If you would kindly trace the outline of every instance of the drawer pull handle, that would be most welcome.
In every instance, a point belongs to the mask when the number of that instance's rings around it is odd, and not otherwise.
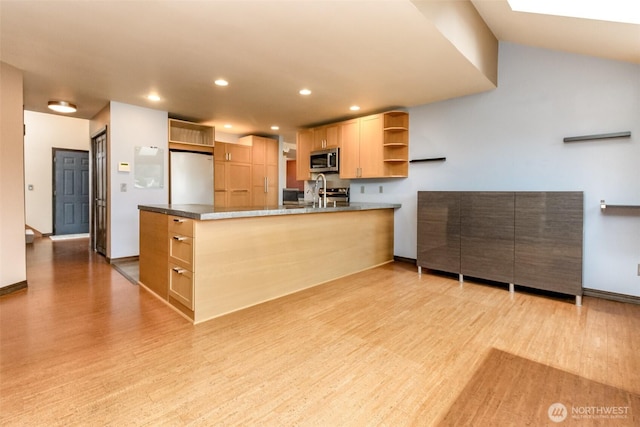
[[[176,273],[181,275],[185,273],[186,271],[185,269],[177,268],[179,267],[174,267],[172,270]]]
[[[183,223],[186,221],[183,219],[175,218],[174,217],[173,222],[178,223]]]
[[[178,241],[181,242],[186,240],[186,237],[178,236],[173,236],[173,239]]]

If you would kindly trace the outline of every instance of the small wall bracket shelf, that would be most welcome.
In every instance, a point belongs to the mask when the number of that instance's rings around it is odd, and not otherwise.
[[[631,209],[635,209],[640,210],[640,205],[623,205],[615,204],[617,205],[612,204],[608,204],[604,201],[606,200],[601,200],[600,203],[600,207],[602,211],[606,210],[608,208],[614,208]]]
[[[438,157],[436,158],[430,158],[416,159],[410,160],[410,163],[417,163],[428,162],[441,161],[445,161],[446,159],[446,157]]]
[[[607,139],[630,138],[632,132],[628,131],[623,132],[619,132],[602,134],[597,134],[581,136],[571,137],[565,137],[563,140],[564,143],[587,141],[594,140]]]

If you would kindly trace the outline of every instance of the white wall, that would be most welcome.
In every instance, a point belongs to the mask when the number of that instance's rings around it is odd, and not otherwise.
[[[352,201],[386,201],[403,203],[396,213],[395,255],[416,258],[416,192],[422,190],[480,190],[585,191],[583,287],[640,297],[640,278],[637,274],[637,266],[640,262],[640,214],[601,213],[598,202],[603,199],[612,204],[640,204],[640,65],[601,59],[505,43],[500,43],[498,88],[491,92],[410,108],[410,158],[447,157],[446,162],[410,164],[409,179],[351,182]],[[565,144],[564,137],[614,132],[631,131],[631,138]],[[360,194],[361,185],[365,185],[365,194]],[[377,192],[383,184],[383,195]]]
[[[139,217],[138,204],[168,204],[168,112],[153,110],[116,102],[110,102],[110,145],[109,149],[110,187],[110,248],[107,257],[114,259],[139,255]],[[157,147],[164,150],[164,180],[162,188],[152,189],[143,189],[135,188],[134,183],[135,172],[134,153],[135,147],[151,147]],[[128,162],[131,166],[131,172],[118,172],[118,166],[119,162]],[[121,184],[126,184],[126,191],[121,191]]]
[[[88,151],[90,147],[89,120],[35,112],[24,110],[24,122],[26,127],[25,142],[25,196],[26,224],[44,234],[49,234],[53,232],[52,172],[52,148],[62,148]],[[28,189],[29,185],[33,185],[33,190]]]
[[[23,107],[23,76],[21,71],[7,64],[0,62],[0,288],[13,285],[26,285],[25,213],[24,208],[24,190]]]

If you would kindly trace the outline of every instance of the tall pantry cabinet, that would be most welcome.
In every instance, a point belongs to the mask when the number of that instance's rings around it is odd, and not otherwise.
[[[278,168],[279,146],[278,141],[274,139],[252,135],[238,139],[240,143],[251,145],[252,154],[251,169],[252,167],[251,190],[252,206],[274,206],[278,205],[278,191],[279,177]]]
[[[251,171],[252,147],[244,145],[216,142],[214,148],[214,207],[234,207],[249,206],[251,203]]]

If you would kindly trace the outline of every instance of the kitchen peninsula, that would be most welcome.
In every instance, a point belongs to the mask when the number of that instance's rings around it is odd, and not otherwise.
[[[198,323],[392,261],[393,257],[394,209],[401,206],[396,204],[352,203],[347,206],[316,208],[305,206],[262,208],[219,208],[209,205],[140,205],[140,285],[152,292],[194,323]]]

